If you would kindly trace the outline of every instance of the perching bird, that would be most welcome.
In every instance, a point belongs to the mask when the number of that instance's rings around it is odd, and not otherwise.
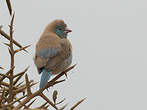
[[[54,21],[47,25],[39,40],[36,45],[36,49],[34,61],[37,68],[39,75],[41,72],[42,76],[41,74],[40,87],[40,89],[44,88],[48,82],[49,79],[52,74],[56,74],[61,72],[64,70],[71,64],[72,60],[72,50],[70,42],[67,38],[67,34],[72,31],[66,27],[68,26],[63,22],[65,21],[62,20],[54,20]]]

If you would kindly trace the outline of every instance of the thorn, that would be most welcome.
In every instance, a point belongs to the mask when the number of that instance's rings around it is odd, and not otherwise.
[[[65,73],[66,78],[68,79],[67,73]]]
[[[45,107],[47,103],[48,105],[48,102],[47,102],[46,102],[39,107],[38,108],[40,109]]]
[[[4,86],[2,93],[0,100],[0,105],[1,105],[5,95],[5,88]]]
[[[27,96],[28,95],[25,95],[21,97],[12,102],[11,102],[5,106],[10,106],[14,104]]]
[[[47,92],[49,92],[49,88],[46,88]]]
[[[56,81],[53,83],[53,87],[55,85],[63,82],[66,81],[65,78],[64,80]]]
[[[42,92],[40,95],[45,101],[46,99],[46,103],[47,102],[53,107],[57,110],[58,110],[58,109],[55,104],[52,104],[54,103],[50,101],[49,98],[47,98]]]
[[[0,67],[0,69],[5,69],[2,67]]]
[[[25,70],[21,72],[16,74],[15,76],[14,74],[14,78],[20,76],[25,75],[23,74],[27,72],[26,71],[29,69],[29,65]]]
[[[50,106],[48,105],[43,108],[46,109]]]
[[[64,97],[64,99],[57,103],[55,104],[57,105],[63,103],[66,99]]]
[[[0,34],[8,40],[10,41],[10,36],[2,30],[0,28]],[[13,40],[13,43],[20,48],[24,47],[23,46],[17,42],[18,41]],[[23,51],[28,52],[26,50]]]
[[[15,86],[18,87],[22,84],[23,84],[24,81],[20,82],[20,83]]]
[[[37,100],[35,99],[27,106],[29,107]]]
[[[9,75],[10,73],[15,67],[14,67],[10,69],[5,75]],[[0,83],[7,77],[3,76],[4,77],[0,78]]]
[[[2,43],[4,44],[9,47],[10,47],[10,44],[6,43]]]
[[[64,110],[67,106],[69,104],[67,104],[65,105],[58,110]]]
[[[74,110],[79,104],[83,102],[86,98],[85,98],[81,100],[74,105],[70,110]]]
[[[11,56],[12,56],[12,53],[10,49],[8,47],[8,50]]]
[[[0,31],[2,29],[3,25],[0,25]]]
[[[31,46],[32,45],[28,45],[26,46],[21,48],[14,51],[14,53],[16,53],[26,49],[27,48]],[[27,51],[27,53],[28,53],[28,52]]]

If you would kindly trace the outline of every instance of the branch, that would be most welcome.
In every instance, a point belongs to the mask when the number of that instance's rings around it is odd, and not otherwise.
[[[30,107],[36,100],[35,98],[27,107]]]
[[[2,85],[9,88],[9,85],[11,85],[7,83],[2,81],[1,84]],[[17,88],[13,86],[14,89],[18,89]],[[5,87],[5,89],[6,89],[6,88]]]
[[[10,0],[6,0],[7,5],[10,15],[12,15],[12,9]]]
[[[72,66],[67,69],[61,73],[59,74],[49,82],[48,83],[45,88],[46,89],[54,85],[53,84],[53,83],[62,76],[65,75],[65,74],[76,66],[76,64]]]
[[[7,78],[6,77],[9,79],[9,76],[5,74],[0,73],[0,76]]]
[[[3,75],[0,79],[0,84],[1,86],[1,82],[6,78],[5,76],[8,76],[14,68],[14,67],[10,69],[5,75],[4,77]]]
[[[25,84],[23,85],[17,89],[15,91],[14,89],[14,94],[17,94],[21,92],[25,91],[26,87],[27,89],[26,84]],[[30,87],[31,87],[37,83],[33,83],[31,82],[33,82],[32,79],[29,83],[29,88]],[[30,83],[31,83],[32,83],[31,85]]]
[[[43,108],[49,103],[46,102],[39,107],[36,108],[40,109]]]
[[[59,74],[49,82],[48,83],[45,88],[39,90],[34,93],[22,101],[22,104],[17,105],[16,108],[17,109],[21,109],[23,106],[24,105],[32,99],[37,96],[41,96],[39,95],[46,89],[54,85],[53,84],[53,83],[66,73],[75,67],[77,65],[74,65],[70,67],[61,73]]]
[[[2,27],[4,26],[0,25],[0,29],[2,29]]]
[[[21,104],[21,102],[22,101],[18,100],[18,103]],[[18,99],[15,95],[15,100],[17,100]],[[27,107],[25,104],[24,107]]]
[[[10,26],[10,52],[9,50],[11,57],[11,63],[10,68],[12,68],[14,67],[14,55],[13,42],[13,28],[14,18],[14,14],[13,14],[10,24],[9,28]],[[10,76],[9,81],[10,79],[9,93],[9,102],[12,102],[14,97],[13,90],[13,68],[12,70],[10,73]]]
[[[81,100],[74,105],[70,110],[74,110],[79,104],[83,102],[86,98],[85,98]]]
[[[65,78],[64,80],[56,81],[52,84],[55,85],[65,81]]]
[[[29,108],[36,100],[35,98],[29,105],[25,106],[24,105],[24,109],[29,109]]]
[[[18,76],[14,82],[14,85],[19,81],[24,74],[23,72],[22,74]]]
[[[0,67],[0,69],[5,69],[2,67]]]
[[[56,104],[56,105],[60,104],[66,100],[65,97],[64,99],[57,103]]]
[[[28,95],[25,95],[21,97],[10,103],[4,106],[10,106],[14,104],[27,96]]]
[[[27,91],[27,96],[30,96],[32,94],[29,81],[27,74],[25,74],[26,85]]]
[[[49,100],[49,98],[47,98],[42,92],[40,95],[45,101],[46,99],[46,103],[47,102],[53,107],[57,110],[58,110],[58,109],[54,103]]]
[[[10,40],[10,38],[8,34],[1,30],[1,27],[0,29],[0,34],[7,39]],[[20,46],[22,45],[17,42],[18,41],[13,40],[13,43],[20,48],[24,47],[22,46]],[[25,51],[27,52],[26,49]]]
[[[3,88],[2,94],[0,100],[0,105],[1,105],[5,95],[5,88]]]
[[[17,89],[19,86],[23,86],[20,84],[23,84],[24,81],[23,81],[16,85]]]
[[[64,110],[66,108],[68,104],[65,104],[64,106],[60,108],[60,110]]]
[[[14,51],[14,53],[17,53],[23,50],[26,51],[24,50],[32,45],[28,45],[26,46],[21,48]]]
[[[23,76],[26,71],[27,71],[29,67],[28,67],[23,71],[21,72],[16,74],[15,76],[14,74],[14,78],[18,76]]]

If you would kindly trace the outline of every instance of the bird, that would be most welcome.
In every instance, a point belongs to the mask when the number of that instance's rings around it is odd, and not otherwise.
[[[39,87],[40,89],[45,88],[45,87],[48,82],[48,81],[52,75],[55,75],[60,73],[70,66],[70,65],[72,62],[72,46],[70,42],[67,37],[69,35],[67,34],[73,31],[68,28],[67,29],[67,24],[65,24],[64,20],[63,20],[58,19],[54,20],[46,26],[38,41],[36,45],[35,52],[34,62],[37,68],[39,74],[41,74],[40,84]]]

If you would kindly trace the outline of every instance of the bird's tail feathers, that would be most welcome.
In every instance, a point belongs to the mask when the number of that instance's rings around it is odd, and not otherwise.
[[[40,89],[44,88],[48,82],[49,79],[51,75],[52,71],[48,71],[50,72],[46,71],[45,67],[44,69],[43,67],[42,72],[40,83]]]

